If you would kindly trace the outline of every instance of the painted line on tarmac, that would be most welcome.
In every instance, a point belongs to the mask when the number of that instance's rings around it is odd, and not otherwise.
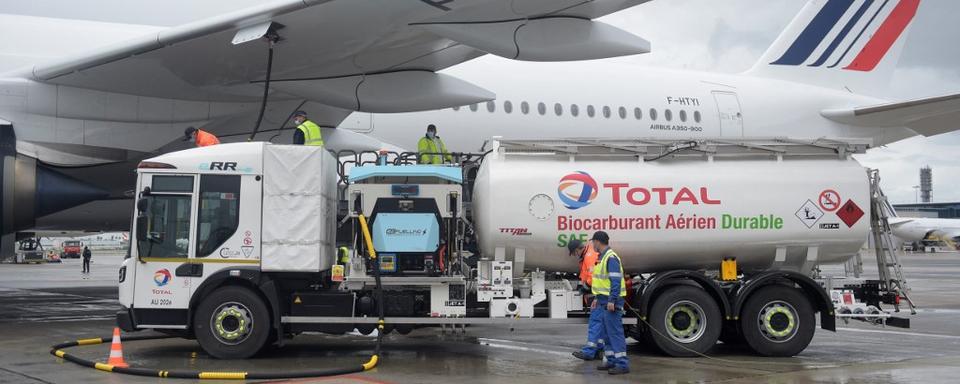
[[[936,338],[945,339],[960,340],[960,336],[951,335],[935,334],[919,333],[909,332],[891,331],[875,330],[871,330],[851,328],[837,328],[837,330],[850,331],[855,332],[874,333],[891,334],[911,336],[929,337]]]
[[[569,352],[560,352],[541,348],[529,347],[518,345],[511,345],[519,343],[507,340],[483,338],[478,338],[476,342],[480,345],[504,349],[528,352],[534,352],[538,353],[562,356],[569,356]]]

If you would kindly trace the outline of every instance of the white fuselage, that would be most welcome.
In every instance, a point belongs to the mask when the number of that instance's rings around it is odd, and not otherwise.
[[[457,75],[497,93],[495,101],[457,108],[412,113],[376,114],[354,113],[341,124],[342,128],[368,133],[381,140],[406,149],[414,149],[427,124],[435,124],[449,150],[468,152],[479,150],[484,141],[494,136],[517,138],[553,137],[736,137],[779,136],[797,138],[872,138],[876,146],[916,135],[905,128],[888,129],[845,125],[821,117],[820,110],[877,104],[883,100],[841,91],[774,79],[599,63],[586,64],[544,64],[543,71],[528,63],[515,63],[519,70],[506,73],[495,73],[466,69]]]
[[[936,239],[955,241],[960,238],[960,219],[918,218],[908,218],[899,217],[895,218],[891,218],[891,229],[894,235],[906,241],[913,242]]]

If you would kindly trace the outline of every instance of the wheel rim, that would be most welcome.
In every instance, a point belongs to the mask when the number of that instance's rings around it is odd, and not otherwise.
[[[783,301],[771,301],[762,307],[757,317],[760,333],[768,340],[774,342],[785,342],[790,340],[796,335],[799,328],[799,317],[795,308],[791,305]]]
[[[706,316],[704,310],[698,304],[685,300],[676,302],[669,307],[665,313],[664,322],[666,326],[667,334],[674,340],[681,343],[691,343],[700,339],[704,333],[706,328]]]
[[[213,313],[210,320],[210,326],[213,334],[217,340],[221,343],[229,345],[236,345],[241,343],[247,339],[253,331],[254,323],[250,309],[242,303],[234,302],[229,302],[220,305]]]

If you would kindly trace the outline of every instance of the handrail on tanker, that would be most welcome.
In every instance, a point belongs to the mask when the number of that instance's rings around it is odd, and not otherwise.
[[[494,152],[506,154],[611,157],[623,157],[640,158],[646,161],[658,160],[667,156],[682,158],[689,157],[725,158],[730,157],[812,157],[835,156],[844,160],[850,155],[863,153],[874,145],[872,139],[827,139],[823,138],[805,139],[778,137],[749,137],[739,138],[717,137],[713,138],[574,138],[522,139],[494,138],[491,143]]]

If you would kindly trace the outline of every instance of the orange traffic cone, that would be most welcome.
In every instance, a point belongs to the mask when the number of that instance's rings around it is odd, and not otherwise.
[[[120,334],[120,330],[117,326],[114,329],[108,362],[107,364],[111,365],[115,367],[127,368],[128,364],[124,361],[122,353],[121,341]]]

